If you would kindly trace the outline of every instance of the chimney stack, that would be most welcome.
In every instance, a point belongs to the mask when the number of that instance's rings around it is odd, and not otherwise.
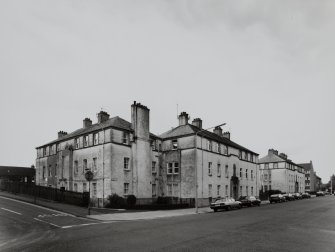
[[[268,155],[273,154],[278,155],[278,150],[270,149],[268,151]]]
[[[223,137],[223,135],[222,128],[220,126],[216,126],[213,131],[215,134],[221,137]]]
[[[104,111],[100,111],[98,114],[98,123],[102,123],[108,120],[110,115],[106,112]]]
[[[193,125],[201,129],[202,129],[202,120],[199,118],[195,118],[194,120],[193,118],[192,125]]]
[[[230,140],[230,132],[224,132],[223,134],[223,138],[224,137]]]
[[[279,156],[286,160],[287,159],[287,155],[283,153],[280,153]]]
[[[189,116],[186,112],[182,112],[179,116],[178,118],[179,120],[179,126],[183,125],[187,125],[188,124]]]
[[[88,119],[90,118],[85,118],[83,121],[83,127],[84,129],[89,127],[92,126],[92,120]]]
[[[58,134],[58,138],[60,138],[68,134],[66,133],[68,132],[60,131],[59,131]]]

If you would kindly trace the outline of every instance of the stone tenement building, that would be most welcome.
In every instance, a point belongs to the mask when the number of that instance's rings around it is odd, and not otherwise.
[[[297,164],[302,167],[303,167],[306,173],[305,174],[305,191],[308,192],[314,192],[318,191],[317,180],[317,176],[315,171],[314,170],[312,161],[309,162],[311,163],[305,163]]]
[[[282,153],[278,154],[278,150],[270,149],[269,148],[268,155],[259,159],[259,164],[260,176],[261,184],[263,191],[274,190],[279,190],[283,192],[289,193],[300,192],[305,192],[305,170],[301,166],[296,164],[292,162],[292,160],[288,159],[286,154]]]
[[[149,108],[135,102],[131,106],[131,123],[119,117],[109,118],[108,113],[101,111],[98,115],[98,123],[92,125],[92,121],[86,117],[83,122],[83,127],[69,134],[60,130],[58,134],[58,139],[47,144],[37,147],[36,172],[36,183],[39,185],[55,187],[78,192],[88,191],[88,183],[84,177],[85,170],[91,170],[94,174],[94,178],[91,184],[91,194],[92,198],[105,199],[113,193],[123,196],[134,194],[140,200],[150,202],[158,196],[172,196],[182,198],[195,198],[196,180],[198,187],[199,205],[207,205],[209,197],[228,196],[236,198],[240,195],[258,195],[259,187],[259,175],[257,168],[258,154],[239,145],[230,140],[230,132],[223,133],[221,127],[216,127],[213,132],[202,129],[202,121],[198,118],[193,120],[192,124],[188,123],[189,117],[187,113],[183,112],[179,115],[179,125],[160,136],[156,136],[149,131]]]

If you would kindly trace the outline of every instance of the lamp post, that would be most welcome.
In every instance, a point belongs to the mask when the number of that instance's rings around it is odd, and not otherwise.
[[[204,131],[205,131],[218,127],[226,125],[226,123],[225,123],[212,127],[206,129],[202,129],[196,132],[195,137],[195,210],[197,214],[198,212],[198,182],[197,165],[197,138],[198,134]],[[203,161],[202,159],[202,163],[201,167],[203,171]],[[202,136],[201,139],[201,146],[200,146],[202,149]],[[202,158],[203,160],[203,157]]]

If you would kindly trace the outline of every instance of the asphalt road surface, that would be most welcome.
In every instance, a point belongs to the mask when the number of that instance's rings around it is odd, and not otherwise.
[[[105,223],[63,214],[58,212],[6,199],[0,197],[0,251],[305,251],[320,251],[324,252],[335,251],[335,196],[330,196],[315,198],[275,204],[230,211],[156,219],[152,220],[109,222]]]

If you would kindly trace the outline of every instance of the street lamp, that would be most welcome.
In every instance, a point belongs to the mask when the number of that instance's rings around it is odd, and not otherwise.
[[[197,165],[197,138],[198,134],[204,131],[205,131],[218,127],[226,125],[226,123],[225,123],[212,127],[206,129],[202,129],[196,132],[195,137],[195,188],[195,203],[196,213],[198,213],[198,182]],[[203,156],[202,158],[202,165],[201,167],[203,171]],[[202,147],[202,136],[201,138],[201,149]],[[203,154],[203,149],[202,152]]]

